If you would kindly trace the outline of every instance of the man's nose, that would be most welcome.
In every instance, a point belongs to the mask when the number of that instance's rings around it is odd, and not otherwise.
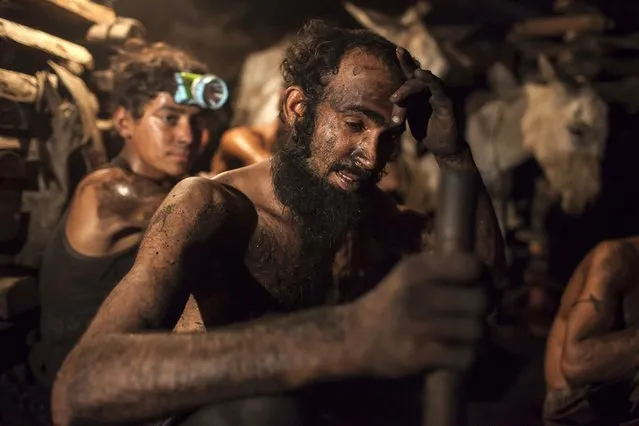
[[[375,133],[363,138],[358,147],[355,153],[357,159],[360,167],[370,170],[374,169],[377,165],[378,157],[378,150],[380,138],[380,133]]]
[[[190,118],[185,116],[180,119],[175,129],[176,133],[176,139],[179,144],[189,145],[193,143],[193,132]]]

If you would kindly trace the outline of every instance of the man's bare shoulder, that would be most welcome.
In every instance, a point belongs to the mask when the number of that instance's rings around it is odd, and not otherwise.
[[[212,181],[232,187],[241,192],[256,204],[261,204],[261,199],[265,196],[272,195],[272,183],[270,171],[270,161],[266,160],[261,162],[251,165],[221,173],[215,176]]]
[[[146,228],[151,217],[166,195],[168,191],[151,181],[144,179],[118,167],[111,167],[94,171],[83,178],[76,189],[68,211],[65,232],[68,241],[75,250],[84,255],[98,256],[129,247],[135,242],[132,236]],[[117,238],[125,228],[127,237]]]
[[[104,208],[106,213],[110,212],[112,208],[118,213],[123,203],[130,207],[134,202],[144,203],[148,202],[150,197],[152,198],[165,196],[169,191],[152,181],[144,178],[133,173],[118,167],[111,167],[97,170],[89,174],[82,179],[79,184],[74,195],[75,200],[82,203],[89,201],[93,201],[98,209]]]
[[[248,143],[252,144],[261,145],[262,140],[263,136],[260,132],[248,126],[242,126],[238,127],[232,128],[223,133],[220,140],[220,146],[223,148],[228,148],[230,144],[244,143]]]
[[[588,254],[585,261],[588,270],[585,275],[595,274],[610,278],[596,281],[601,283],[601,285],[609,288],[602,288],[603,291],[621,294],[634,288],[637,282],[635,278],[639,273],[639,237],[635,237],[623,238],[603,241],[595,246]]]
[[[147,192],[136,190],[131,173],[117,167],[111,167],[97,170],[90,173],[81,180],[76,189],[69,210],[69,220],[72,224],[72,228],[95,227],[98,222],[104,227],[119,221],[133,211],[138,204],[138,192]]]
[[[231,182],[220,179],[215,178],[211,179],[202,177],[188,177],[179,182],[171,191],[167,197],[167,204],[169,205],[177,203],[187,205],[194,214],[201,213],[201,209],[207,209],[211,207],[220,206],[233,209],[249,206],[251,203],[249,198]]]
[[[207,228],[211,231],[225,227],[229,229],[237,229],[236,226],[244,227],[255,221],[255,209],[252,202],[246,195],[236,188],[226,183],[212,179],[197,177],[189,177],[179,182],[171,191],[162,205],[153,217],[150,227],[165,222],[168,216],[178,216],[188,229],[194,226]]]
[[[561,300],[558,317],[567,319],[575,305],[585,296],[589,298],[591,294],[596,294],[599,299],[623,297],[625,293],[633,290],[639,283],[635,278],[639,273],[639,236],[603,241],[590,250],[574,271],[567,285]]]
[[[82,197],[86,197],[87,195],[105,190],[109,190],[116,192],[118,192],[114,189],[120,186],[130,187],[132,183],[132,178],[130,173],[118,167],[110,167],[96,170],[86,175],[78,184],[75,195],[76,198]]]

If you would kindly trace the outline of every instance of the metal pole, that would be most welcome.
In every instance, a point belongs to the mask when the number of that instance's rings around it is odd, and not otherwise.
[[[474,244],[475,226],[475,214],[477,199],[477,172],[473,170],[458,170],[444,169],[442,172],[439,191],[439,201],[436,218],[436,238],[437,250],[441,253],[472,252]],[[424,384],[423,397],[423,426],[463,426],[467,423],[465,401],[462,384],[463,374],[446,370],[438,370],[426,375]]]

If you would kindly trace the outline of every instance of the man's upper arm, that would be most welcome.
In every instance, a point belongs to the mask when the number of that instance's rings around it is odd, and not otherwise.
[[[102,305],[85,336],[113,332],[133,332],[150,328],[173,327],[183,309],[190,291],[183,279],[185,258],[189,257],[189,263],[202,252],[194,249],[202,242],[210,240],[213,248],[227,240],[224,236],[234,215],[235,201],[231,192],[221,185],[210,180],[199,178],[188,178],[179,183],[169,194],[154,215],[143,239],[133,267],[114,289]]]
[[[575,273],[577,279],[583,279],[582,289],[577,297],[573,297],[569,312],[567,319],[566,338],[566,345],[579,342],[585,339],[602,335],[611,330],[617,317],[624,284],[625,273],[619,262],[623,262],[619,255],[616,243],[603,243],[593,250]]]

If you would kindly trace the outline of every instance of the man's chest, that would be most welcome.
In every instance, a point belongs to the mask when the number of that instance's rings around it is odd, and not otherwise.
[[[371,232],[351,231],[345,236],[342,242],[333,248],[320,245],[307,245],[295,230],[261,217],[258,225],[249,242],[244,259],[244,264],[251,277],[262,287],[286,310],[329,304],[334,304],[352,300],[373,287],[403,255],[406,249],[376,238]]]

